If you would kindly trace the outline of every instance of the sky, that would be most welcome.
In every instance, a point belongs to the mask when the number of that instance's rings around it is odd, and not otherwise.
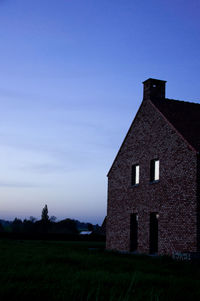
[[[0,219],[28,218],[34,216],[39,219],[43,207],[47,203],[50,216],[56,216],[58,220],[69,217],[83,221],[101,224],[106,214],[107,198],[107,173],[142,100],[143,92],[142,82],[150,77],[167,81],[166,96],[170,98],[191,101],[200,103],[199,83],[200,79],[200,6],[199,0],[78,0],[0,0]]]

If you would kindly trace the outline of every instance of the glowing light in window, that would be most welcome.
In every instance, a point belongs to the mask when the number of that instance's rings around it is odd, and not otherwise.
[[[136,165],[135,176],[135,184],[139,184],[139,165]]]
[[[155,167],[154,180],[159,180],[159,160],[155,160]]]

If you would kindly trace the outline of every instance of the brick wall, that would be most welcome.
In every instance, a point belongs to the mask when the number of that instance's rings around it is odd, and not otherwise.
[[[149,253],[149,234],[150,212],[159,212],[158,227],[158,254],[172,254],[172,252],[195,252],[197,249],[197,203],[196,205],[197,159],[196,154],[191,150],[187,144],[168,123],[156,109],[149,100],[145,99],[142,104],[108,175],[108,196],[107,219],[107,249],[126,251],[130,251],[130,217],[131,213],[138,213],[138,252],[145,253]],[[160,161],[160,179],[158,183],[150,183],[150,160],[158,157]],[[131,167],[135,164],[140,164],[140,182],[138,186],[134,187],[131,186]]]

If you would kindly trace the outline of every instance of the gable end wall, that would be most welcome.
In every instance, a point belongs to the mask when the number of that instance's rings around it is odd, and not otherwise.
[[[123,251],[130,251],[130,217],[131,213],[138,213],[138,252],[145,253],[149,253],[149,234],[150,212],[159,212],[158,229],[159,234],[158,245],[158,254],[171,254],[174,252],[195,252],[197,249],[197,213],[196,199],[197,189],[196,185],[197,175],[197,164],[196,155],[181,137],[152,105],[149,100],[144,100],[134,122],[116,158],[108,176],[108,196],[107,219],[107,249],[113,249]],[[152,184],[149,180],[150,170],[150,160],[158,157],[160,161],[160,182]],[[140,164],[140,184],[136,187],[131,187],[131,166],[134,164]]]

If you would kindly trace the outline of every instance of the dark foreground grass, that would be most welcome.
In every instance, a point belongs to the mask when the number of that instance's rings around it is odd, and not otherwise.
[[[146,300],[200,300],[200,265],[186,262],[176,262],[169,258],[152,258],[147,256],[125,255],[108,252],[104,252],[104,243],[80,242],[56,242],[0,240],[0,300],[15,300],[19,301],[28,300],[87,300],[92,301],[107,300],[111,301]]]

